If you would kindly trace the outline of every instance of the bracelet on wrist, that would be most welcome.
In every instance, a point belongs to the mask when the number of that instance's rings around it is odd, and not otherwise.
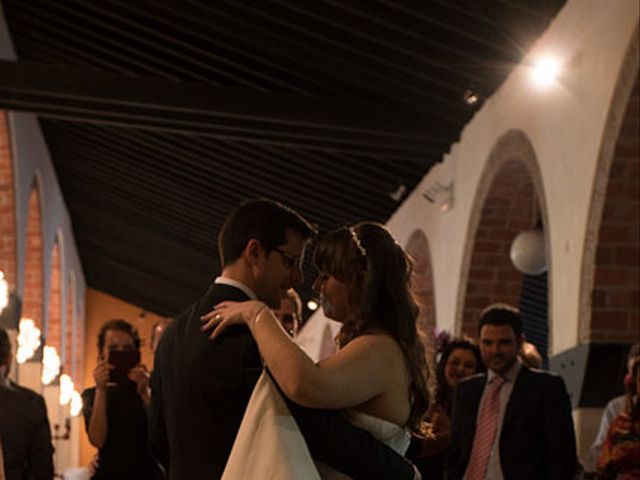
[[[263,313],[268,307],[266,304],[263,304],[254,316],[253,318],[253,322],[251,322],[255,325],[260,322],[259,321],[260,317]]]

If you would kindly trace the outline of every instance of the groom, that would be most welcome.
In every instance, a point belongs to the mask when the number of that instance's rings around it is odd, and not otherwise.
[[[228,216],[219,235],[218,247],[223,271],[200,300],[178,316],[165,331],[157,350],[151,383],[152,391],[149,428],[152,447],[167,470],[169,480],[213,480],[221,477],[253,388],[263,368],[257,346],[246,325],[229,327],[224,335],[212,342],[200,329],[200,317],[211,310],[216,304],[226,300],[238,301],[259,299],[272,308],[278,308],[288,289],[302,282],[302,261],[306,245],[315,232],[314,228],[296,212],[278,203],[262,199],[246,201]],[[326,463],[356,479],[414,479],[414,468],[409,462],[376,440],[368,433],[349,424],[340,412],[305,408],[288,401],[288,405],[306,440],[313,457]]]

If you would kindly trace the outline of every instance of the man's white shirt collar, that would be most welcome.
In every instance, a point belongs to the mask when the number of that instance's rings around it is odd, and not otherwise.
[[[251,300],[258,300],[257,296],[254,291],[244,284],[235,280],[231,279],[227,277],[220,276],[215,279],[214,283],[218,284],[222,284],[234,287],[239,289],[245,293]]]
[[[520,371],[522,364],[520,358],[517,358],[515,363],[510,370],[505,373],[502,377],[505,381],[513,383],[516,379]],[[499,376],[499,375],[489,369],[487,379],[487,383],[490,383],[494,377]]]

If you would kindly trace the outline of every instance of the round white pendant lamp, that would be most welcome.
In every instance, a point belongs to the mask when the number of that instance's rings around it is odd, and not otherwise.
[[[521,272],[528,275],[539,275],[547,271],[547,263],[546,258],[544,232],[540,229],[521,231],[515,238],[512,243],[510,251],[510,258],[515,267]]]

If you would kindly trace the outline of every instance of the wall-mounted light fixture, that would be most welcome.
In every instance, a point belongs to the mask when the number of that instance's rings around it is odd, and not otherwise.
[[[42,366],[42,373],[41,380],[44,385],[49,385],[56,379],[60,372],[61,364],[60,358],[55,347],[47,346],[45,345],[43,353]]]
[[[16,361],[21,365],[33,357],[35,353],[40,346],[41,342],[41,333],[40,329],[36,327],[34,320],[27,318],[21,318],[19,325],[19,331],[17,339],[18,343],[18,348],[16,354]]]
[[[531,71],[531,77],[535,86],[542,88],[547,88],[555,83],[560,73],[560,63],[558,59],[551,56],[546,56],[538,59],[533,67]]]
[[[80,393],[76,390],[74,390],[71,396],[70,408],[70,412],[71,416],[76,417],[82,412],[83,404],[82,398]]]
[[[67,405],[71,402],[73,391],[74,393],[74,383],[69,375],[63,373],[60,377],[59,384],[60,388],[59,393],[59,401],[61,406]]]
[[[4,272],[0,269],[0,314],[9,303],[9,286],[7,281],[6,281]]]
[[[443,184],[437,181],[423,193],[423,197],[437,206],[440,211],[446,212],[452,209],[454,205],[454,188],[453,181],[447,184]]]
[[[61,407],[70,403],[70,413],[73,417],[77,416],[81,413],[83,404],[81,396],[79,392],[75,388],[74,382],[68,374],[62,374],[59,381],[60,387],[60,395],[59,399]]]
[[[60,434],[60,424],[56,422],[53,426],[54,432],[52,436],[52,440],[69,440],[71,433],[71,420],[69,416],[64,419],[64,431]]]

